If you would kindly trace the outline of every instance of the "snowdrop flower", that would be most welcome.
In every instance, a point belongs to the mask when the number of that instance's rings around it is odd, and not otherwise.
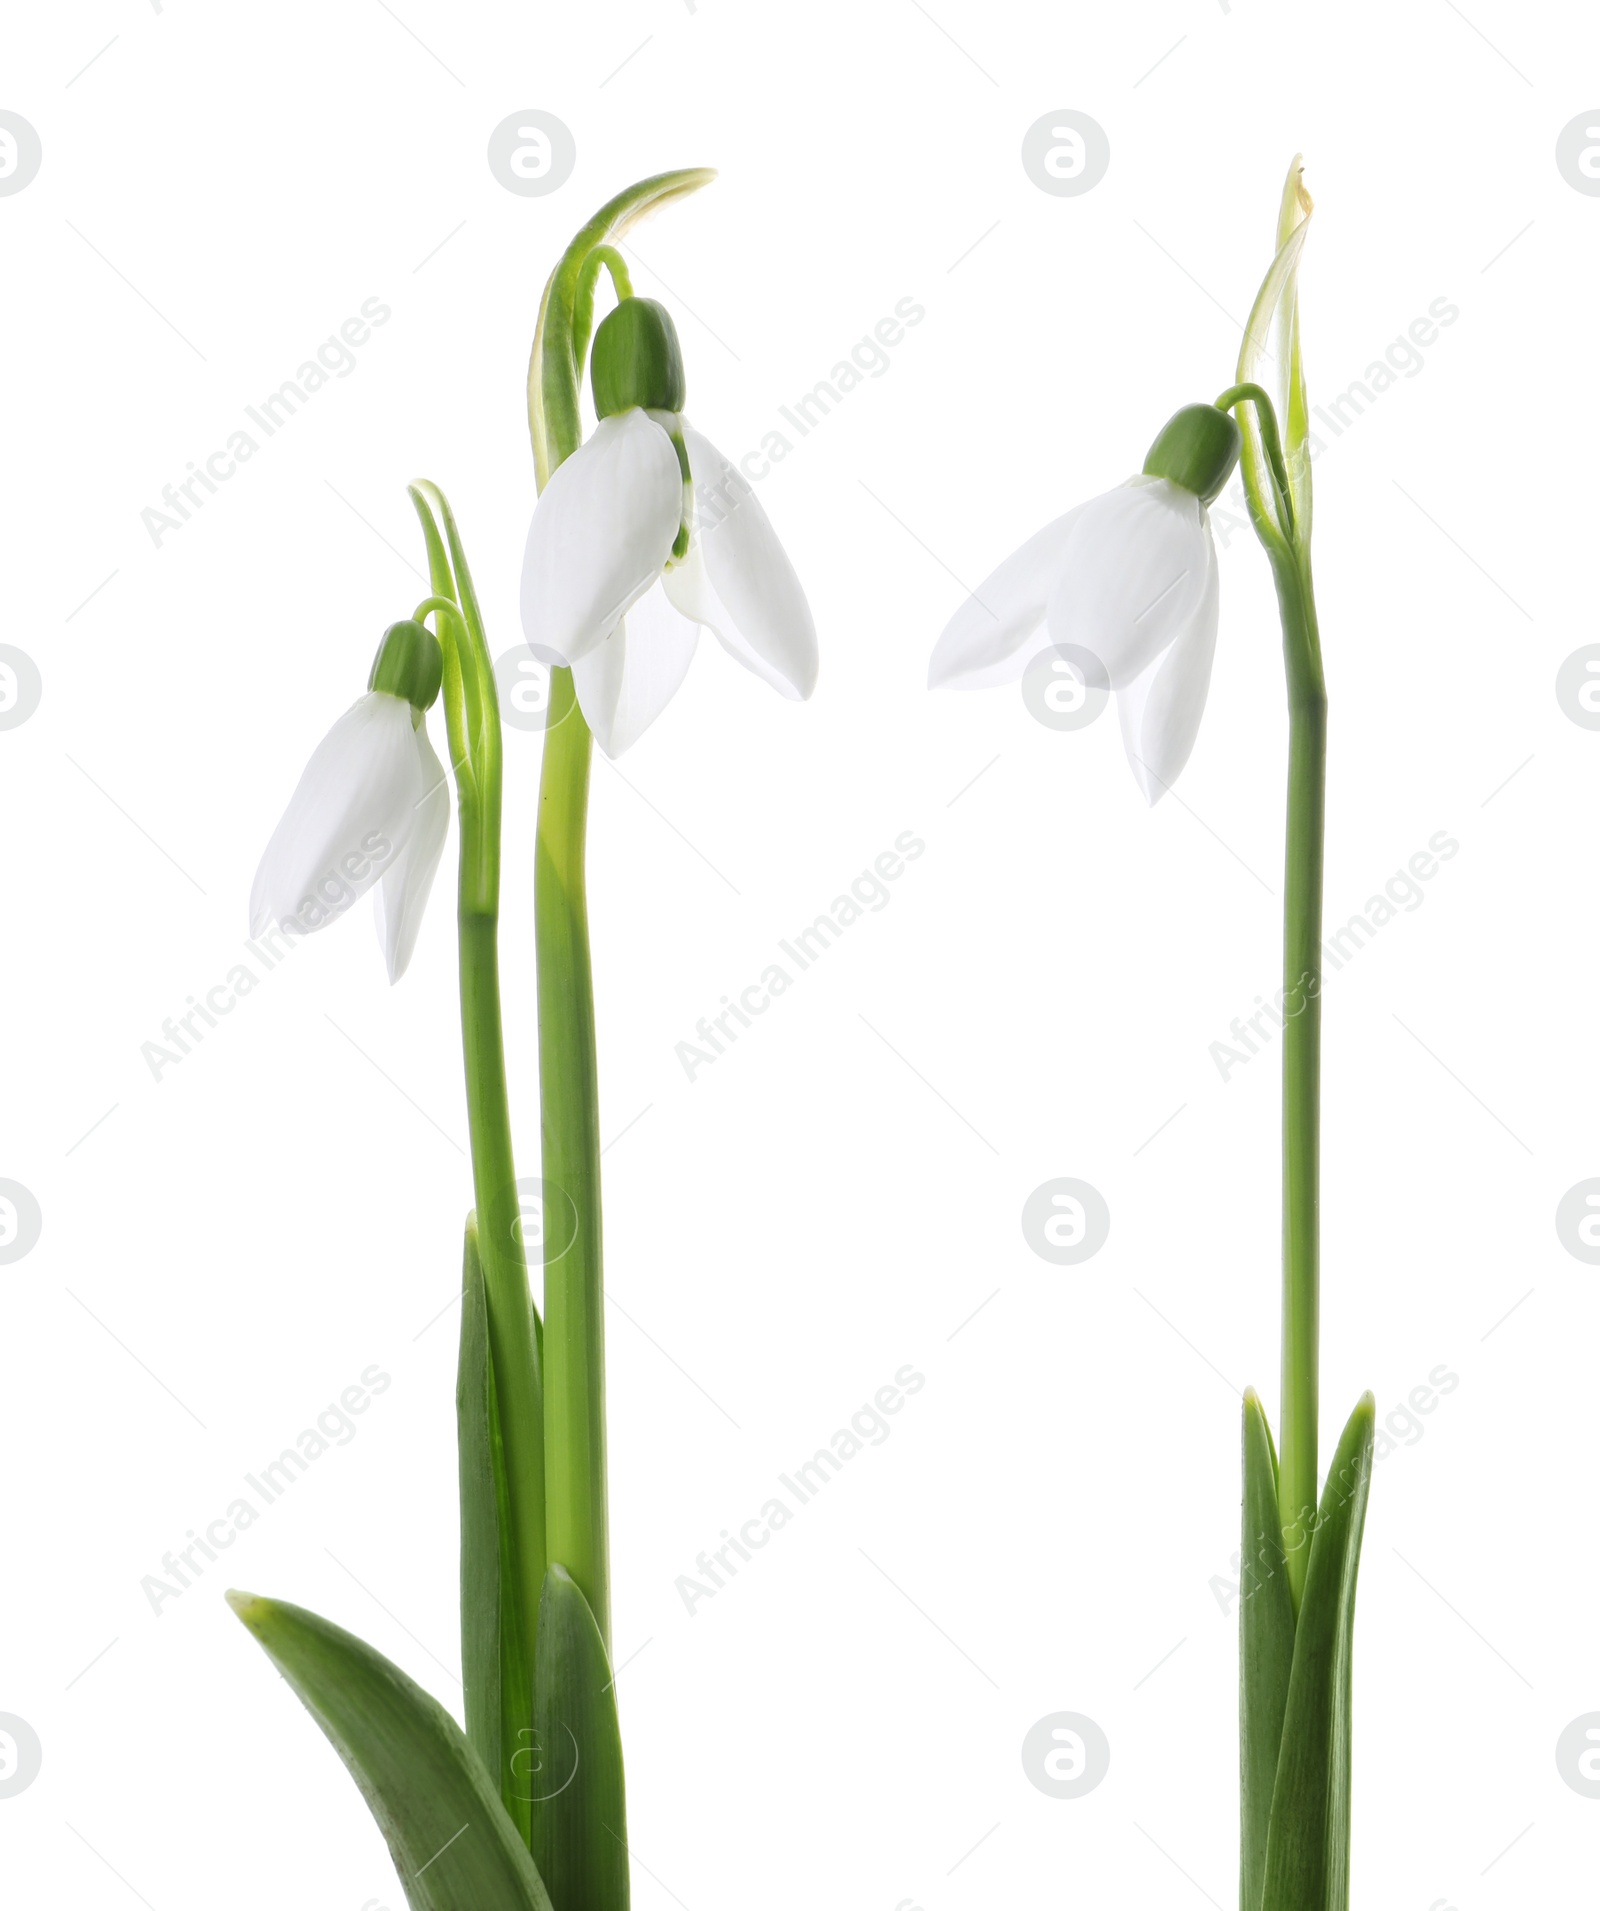
[[[345,712],[314,752],[257,868],[250,901],[250,935],[255,938],[276,922],[292,932],[307,933],[328,926],[369,890],[374,891],[376,927],[392,983],[408,966],[446,836],[450,806],[444,771],[428,739],[424,716],[439,692],[443,657],[438,639],[423,624],[403,620],[386,631],[373,667],[368,692]]]
[[[1240,454],[1241,430],[1228,413],[1208,404],[1179,410],[1153,444],[1140,476],[1074,509],[1041,530],[988,576],[946,626],[935,647],[929,667],[929,687],[981,688],[1017,680],[1035,658],[1055,645],[1090,654],[1116,694],[1124,744],[1136,781],[1152,805],[1175,780],[1189,758],[1206,702],[1218,623],[1218,569],[1206,507],[1222,490]]]
[[[802,587],[748,481],[682,416],[685,376],[671,315],[656,301],[626,296],[595,335],[590,369],[598,427],[551,475],[535,510],[526,547],[521,600],[525,635],[534,655],[546,664],[570,666],[582,712],[601,747],[613,758],[631,746],[663,710],[688,672],[702,626],[739,662],[788,699],[809,698],[817,677],[816,631]]]

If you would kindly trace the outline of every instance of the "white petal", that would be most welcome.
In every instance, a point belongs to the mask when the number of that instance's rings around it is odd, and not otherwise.
[[[306,930],[325,926],[372,886],[403,847],[416,823],[416,753],[411,706],[402,698],[370,691],[343,715],[314,752],[260,862],[250,897],[251,934],[258,934],[272,922],[293,918]]]
[[[732,656],[788,698],[803,701],[813,693],[819,668],[815,627],[801,584],[750,484],[711,443],[685,422],[684,435],[694,486],[694,518],[688,559],[667,571],[667,593],[681,613],[709,627]]]
[[[683,488],[677,454],[666,431],[642,410],[633,410],[601,420],[593,435],[553,473],[537,503],[527,542],[520,600],[525,636],[537,659],[547,664],[568,664],[601,643],[662,570],[682,522]]]
[[[374,913],[379,942],[383,948],[391,985],[398,980],[408,967],[445,842],[451,806],[446,774],[423,725],[416,729],[414,804],[415,826],[374,892]]]
[[[573,665],[573,682],[585,719],[603,751],[613,759],[632,746],[665,707],[680,686],[693,659],[699,633],[698,624],[678,614],[660,587],[648,591],[604,642]]]
[[[1075,524],[1058,580],[1049,600],[1046,620],[1051,642],[1086,648],[1103,663],[1114,689],[1131,682],[1186,627],[1205,591],[1211,542],[1198,497],[1166,480],[1139,478],[1091,501]]]
[[[987,576],[951,619],[936,643],[929,665],[928,687],[984,688],[1019,679],[1032,657],[1048,641],[1044,630],[1047,601],[1059,574],[1076,522],[1086,508],[1081,505],[1039,531]]]
[[[1191,618],[1167,649],[1117,695],[1124,744],[1137,781],[1152,807],[1177,779],[1192,751],[1207,698],[1218,626],[1218,565],[1208,529],[1205,588]]]

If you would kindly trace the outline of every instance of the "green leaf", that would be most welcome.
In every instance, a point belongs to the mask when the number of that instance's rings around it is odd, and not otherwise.
[[[1295,517],[1293,543],[1305,549],[1310,539],[1312,506],[1307,404],[1300,345],[1297,276],[1313,204],[1303,184],[1303,165],[1298,154],[1290,166],[1281,198],[1275,256],[1259,290],[1247,322],[1236,369],[1237,381],[1261,383],[1272,394],[1279,419]],[[1240,419],[1244,440],[1241,455],[1242,476],[1253,507],[1288,540],[1288,534],[1271,503],[1271,486],[1260,428],[1249,407]]]
[[[1324,1486],[1295,1635],[1293,1663],[1268,1836],[1262,1911],[1348,1911],[1352,1646],[1359,1554],[1370,1484],[1374,1430],[1374,1401],[1370,1392],[1362,1397],[1345,1429]]]
[[[286,1603],[230,1591],[228,1601],[314,1717],[353,1776],[385,1837],[412,1911],[552,1911],[550,1898],[514,1825],[503,1810],[489,1775],[449,1714],[397,1667],[356,1637],[312,1613]]]
[[[541,491],[551,472],[576,448],[581,438],[580,395],[581,365],[576,361],[575,308],[584,262],[596,246],[618,240],[642,218],[667,203],[709,183],[716,176],[713,169],[697,168],[662,173],[630,186],[607,203],[574,238],[547,282],[542,299],[528,372],[528,405],[538,484]]]
[[[1266,1417],[1256,1392],[1247,1389],[1243,1404],[1243,1503],[1240,1560],[1240,1672],[1241,1834],[1240,1895],[1242,1911],[1261,1911],[1269,1825],[1291,1675],[1296,1626],[1284,1556],[1277,1501],[1277,1461]]]
[[[465,1233],[461,1335],[456,1392],[460,1507],[460,1591],[463,1674],[467,1738],[487,1771],[498,1780],[502,1802],[526,1843],[530,1833],[530,1810],[525,1789],[515,1781],[511,1762],[531,1717],[532,1669],[516,1663],[520,1634],[502,1621],[515,1607],[507,1576],[511,1570],[510,1509],[489,1351],[486,1301],[475,1216],[469,1218]]]
[[[1311,517],[1311,465],[1307,443],[1309,428],[1306,388],[1303,370],[1296,267],[1288,276],[1280,301],[1279,321],[1284,360],[1282,373],[1284,449],[1289,462],[1297,522],[1303,525],[1303,536],[1309,540]],[[1297,154],[1290,166],[1281,195],[1277,239],[1278,250],[1286,248],[1312,215],[1313,202],[1305,187],[1302,157]]]
[[[460,1520],[460,1600],[466,1737],[491,1775],[502,1772],[503,1723],[500,1712],[501,1608],[501,1468],[488,1345],[487,1317],[475,1219],[470,1216],[465,1229],[461,1326],[456,1391]]]
[[[561,1565],[551,1564],[543,1585],[538,1631],[535,1707],[536,1743],[541,1756],[533,1815],[533,1852],[561,1911],[628,1911],[629,1887],[622,1753],[611,1670],[594,1616],[579,1586]]]

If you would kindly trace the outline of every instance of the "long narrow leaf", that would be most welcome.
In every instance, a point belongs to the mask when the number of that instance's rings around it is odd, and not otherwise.
[[[1374,1400],[1366,1393],[1347,1423],[1324,1487],[1296,1632],[1288,1701],[1268,1838],[1262,1911],[1348,1911],[1352,1639],[1360,1547],[1369,1492],[1374,1432]]]
[[[1277,1500],[1277,1464],[1270,1431],[1260,1400],[1252,1389],[1245,1392],[1243,1406],[1243,1500],[1240,1560],[1240,1666],[1241,1836],[1240,1911],[1261,1911],[1271,1810],[1290,1683],[1296,1625],[1285,1564]]]
[[[553,1911],[544,1885],[486,1770],[449,1714],[396,1666],[356,1637],[303,1608],[232,1591],[228,1601],[321,1727],[355,1780],[386,1839],[412,1911]]]
[[[1260,287],[1246,325],[1235,372],[1238,381],[1260,383],[1273,395],[1288,469],[1298,540],[1309,540],[1312,504],[1307,404],[1302,363],[1298,309],[1297,276],[1313,204],[1303,182],[1303,167],[1298,154],[1290,166],[1281,201],[1274,259]],[[1240,412],[1242,476],[1253,505],[1286,533],[1270,503],[1272,492],[1264,446],[1253,406]]]
[[[498,1782],[501,1798],[526,1843],[531,1830],[527,1791],[514,1776],[513,1759],[531,1713],[532,1668],[516,1662],[519,1634],[502,1622],[513,1604],[507,1578],[512,1565],[508,1536],[510,1511],[489,1351],[486,1302],[475,1218],[469,1217],[465,1235],[461,1337],[456,1390],[461,1540],[460,1587],[463,1675],[467,1737],[485,1768]],[[531,1695],[525,1704],[516,1701],[518,1692]]]
[[[460,1518],[460,1599],[466,1737],[488,1772],[498,1776],[503,1768],[500,1669],[501,1546],[495,1422],[482,1271],[474,1217],[469,1219],[465,1230],[461,1326],[456,1392]]]
[[[1309,539],[1312,505],[1308,404],[1303,368],[1296,273],[1290,276],[1281,299],[1278,320],[1278,346],[1282,361],[1282,427],[1284,448],[1289,464],[1296,517]],[[1310,216],[1314,205],[1304,185],[1304,168],[1297,154],[1286,177],[1280,202],[1277,244],[1281,251]]]
[[[541,1764],[533,1817],[533,1852],[561,1911],[628,1911],[629,1879],[622,1756],[612,1673],[594,1616],[579,1586],[560,1564],[551,1564],[542,1592],[538,1632],[535,1721]]]

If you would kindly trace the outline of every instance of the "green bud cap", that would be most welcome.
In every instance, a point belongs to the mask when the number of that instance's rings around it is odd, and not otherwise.
[[[1143,468],[1144,474],[1169,480],[1209,503],[1220,493],[1234,469],[1240,455],[1243,434],[1232,416],[1210,404],[1193,404],[1180,409],[1162,429],[1148,452]]]
[[[442,685],[443,655],[439,639],[422,623],[407,619],[393,624],[384,632],[369,678],[368,691],[382,692],[406,699],[420,713],[432,706]]]
[[[685,401],[685,379],[679,342],[672,317],[659,302],[642,297],[623,299],[602,323],[595,334],[591,356],[591,381],[597,417],[604,418],[635,408],[679,413]]]

